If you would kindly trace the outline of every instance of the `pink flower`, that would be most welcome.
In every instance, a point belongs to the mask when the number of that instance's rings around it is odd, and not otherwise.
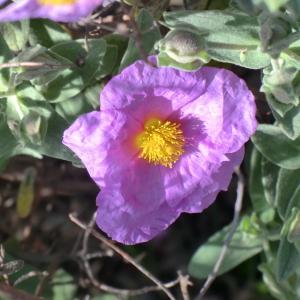
[[[46,18],[51,19],[55,21],[66,22],[71,22],[76,21],[83,17],[85,17],[91,13],[95,8],[101,4],[103,0],[19,0],[7,6],[0,11],[0,22],[5,22],[16,21],[24,19],[35,18]],[[0,5],[9,1],[7,0],[0,0]]]
[[[141,61],[137,61],[112,79],[104,88],[101,94],[101,110],[82,115],[64,133],[63,143],[75,152],[85,165],[90,175],[101,189],[97,199],[97,225],[113,239],[126,244],[133,244],[148,241],[172,224],[182,212],[194,213],[203,211],[215,200],[219,191],[227,189],[235,167],[241,163],[244,153],[243,145],[255,131],[256,127],[254,98],[244,82],[229,70],[205,67],[195,72],[185,72],[166,67],[154,68]]]

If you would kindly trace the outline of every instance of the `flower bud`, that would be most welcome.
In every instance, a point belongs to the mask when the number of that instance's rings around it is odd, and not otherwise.
[[[41,144],[45,136],[47,129],[47,120],[36,112],[32,111],[22,119],[21,124],[21,132],[25,140],[29,140],[31,143],[39,145]]]
[[[288,66],[284,60],[279,59],[277,60],[273,60],[272,64],[269,68],[265,68],[264,72],[263,85],[261,90],[266,93],[270,93],[274,96],[277,101],[283,104],[292,104],[296,107],[299,103],[299,98],[296,91],[298,78],[297,78],[299,73],[297,69],[293,67]]]
[[[205,42],[202,35],[193,31],[180,29],[174,29],[169,32],[165,37],[165,38],[158,42],[157,47],[160,52],[164,52],[171,58],[177,62],[183,64],[191,63],[196,61],[200,61],[204,63],[208,63],[210,59],[205,49],[206,49]]]

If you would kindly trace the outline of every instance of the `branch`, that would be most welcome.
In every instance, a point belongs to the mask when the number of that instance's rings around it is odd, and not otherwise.
[[[189,277],[188,275],[184,275],[180,273],[182,272],[178,272],[179,279],[180,289],[183,299],[184,300],[190,300],[189,292],[188,291],[188,287],[193,285],[191,281],[190,283]]]
[[[135,37],[136,45],[138,49],[142,59],[149,65],[153,67],[156,67],[156,65],[151,62],[148,58],[148,54],[145,49],[143,45],[142,37],[142,33],[140,31],[138,24],[135,19],[135,15],[136,11],[135,7],[132,7],[130,15],[130,21]]]
[[[4,283],[0,283],[0,296],[1,300],[3,296],[4,299],[15,300],[43,300],[43,298],[33,296],[29,294],[24,292]]]
[[[9,68],[14,68],[23,67],[32,68],[43,67],[45,66],[50,68],[67,67],[71,67],[71,65],[67,64],[53,64],[42,62],[33,62],[27,61],[29,62],[12,62],[4,63],[0,64],[0,69]]]
[[[158,280],[158,279],[142,266],[136,262],[133,258],[112,242],[106,238],[99,232],[93,229],[91,225],[92,225],[95,219],[95,215],[89,225],[84,224],[73,215],[69,214],[70,220],[78,226],[86,231],[85,234],[83,244],[83,250],[87,250],[87,245],[88,235],[92,235],[102,243],[111,249],[116,253],[120,255],[123,259],[132,265],[149,279],[157,285],[154,287],[147,287],[136,290],[127,290],[110,287],[104,284],[97,282],[94,277],[89,267],[87,259],[84,259],[85,266],[87,267],[88,275],[92,282],[94,286],[95,286],[102,290],[117,294],[124,295],[136,295],[145,293],[151,291],[156,291],[160,290],[164,292],[170,300],[176,300],[172,294],[168,289],[170,285],[172,286],[176,285],[180,280],[178,279],[168,284],[164,284]]]
[[[188,0],[183,0],[183,5],[185,10],[188,10],[189,9]]]
[[[214,266],[213,270],[206,280],[195,300],[200,300],[206,293],[216,278],[223,262],[229,247],[230,243],[239,223],[239,219],[242,206],[242,203],[244,191],[244,184],[245,186],[244,178],[242,174],[239,169],[236,169],[235,172],[238,177],[237,189],[236,202],[235,201],[234,215],[231,226],[230,230],[222,248],[219,256]]]
[[[47,277],[49,275],[48,272],[44,271],[40,272],[41,271],[32,271],[30,272],[29,272],[21,276],[14,282],[14,286],[15,286],[33,277],[41,277],[39,278]]]

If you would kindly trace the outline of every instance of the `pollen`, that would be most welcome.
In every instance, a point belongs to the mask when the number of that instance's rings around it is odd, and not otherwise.
[[[55,6],[55,5],[59,6],[60,5],[69,5],[73,4],[78,0],[38,0],[38,2],[42,5],[51,5]]]
[[[177,161],[184,152],[184,136],[179,124],[174,122],[166,121],[162,121],[156,118],[152,118],[145,122],[143,132],[137,135],[135,141],[137,146],[140,150],[139,157],[146,160],[150,163],[156,165],[162,165],[166,167],[172,168],[173,164]]]

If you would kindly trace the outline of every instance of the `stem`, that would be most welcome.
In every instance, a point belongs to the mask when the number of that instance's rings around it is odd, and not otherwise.
[[[200,300],[206,293],[216,278],[223,262],[229,247],[230,243],[239,223],[239,219],[242,206],[242,203],[244,191],[244,185],[245,185],[243,176],[239,169],[236,169],[235,173],[238,176],[237,193],[234,211],[234,215],[231,226],[230,230],[222,248],[219,256],[210,275],[208,277],[200,291],[195,300]]]
[[[113,250],[115,253],[119,254],[122,258],[133,266],[153,282],[155,283],[158,289],[162,291],[167,295],[168,299],[176,300],[172,294],[168,289],[166,285],[165,285],[141,265],[138,263],[130,256],[124,251],[102,235],[101,233],[97,231],[92,228],[91,223],[87,225],[84,224],[73,215],[71,213],[69,216],[70,220],[81,228],[87,231],[84,237],[83,246],[83,250],[87,250],[87,246],[88,236],[91,235],[93,236],[109,248]],[[94,286],[96,283],[91,273],[89,276],[93,281]],[[114,293],[119,294],[121,289],[114,289]],[[145,289],[139,291],[144,293]],[[103,289],[103,286],[99,287],[99,288]],[[95,215],[93,219],[94,221]]]
[[[241,51],[256,50],[258,47],[258,45],[247,45],[233,44],[229,44],[214,42],[207,42],[207,50],[208,50],[212,48],[216,49],[220,48],[223,49]]]

